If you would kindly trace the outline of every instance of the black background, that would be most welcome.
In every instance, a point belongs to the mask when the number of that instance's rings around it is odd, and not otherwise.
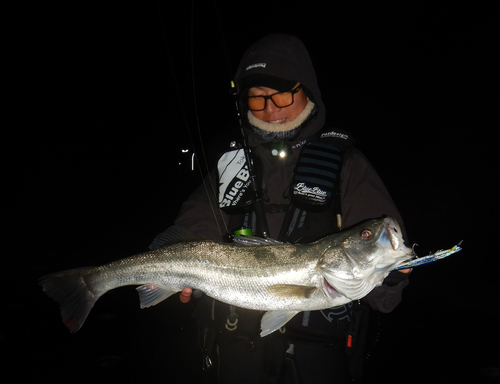
[[[200,139],[210,157],[227,143],[219,138],[237,134],[237,121],[228,87],[241,55],[250,43],[271,32],[293,33],[304,41],[314,61],[330,125],[350,131],[380,174],[401,210],[410,240],[420,255],[452,246],[464,239],[463,250],[447,260],[415,270],[401,305],[390,315],[379,315],[373,323],[382,325],[379,341],[368,362],[366,383],[488,381],[487,367],[499,367],[498,343],[497,252],[495,182],[498,178],[495,154],[497,123],[490,114],[493,96],[493,12],[488,5],[465,2],[401,5],[373,5],[359,4],[325,7],[323,2],[311,1],[297,5],[275,1],[169,2],[78,2],[51,4],[29,2],[7,8],[4,55],[6,92],[3,148],[4,234],[2,309],[0,336],[3,369],[21,380],[82,381],[107,379],[113,382],[196,382],[200,365],[190,305],[181,305],[175,298],[142,312],[133,287],[111,291],[99,300],[82,330],[71,336],[60,322],[57,305],[45,296],[35,281],[39,276],[56,270],[103,263],[145,250],[155,235],[172,224],[181,203],[199,181],[199,172],[191,172],[181,148],[199,149]]]

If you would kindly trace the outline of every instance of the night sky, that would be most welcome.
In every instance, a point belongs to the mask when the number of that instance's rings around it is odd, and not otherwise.
[[[382,177],[403,215],[410,241],[421,256],[463,242],[463,251],[446,260],[414,271],[402,305],[391,315],[383,316],[384,330],[375,370],[370,371],[369,382],[411,382],[445,383],[465,377],[482,383],[484,367],[500,366],[498,356],[486,351],[491,344],[498,345],[500,333],[492,326],[499,321],[495,260],[497,202],[492,199],[498,172],[493,156],[496,124],[491,118],[492,58],[493,11],[486,6],[463,2],[441,5],[369,6],[359,4],[325,7],[313,0],[296,7],[275,1],[236,2],[232,1],[202,2],[130,2],[72,2],[64,5],[26,4],[11,7],[6,14],[6,95],[3,152],[5,240],[8,252],[4,254],[5,288],[2,293],[1,352],[20,378],[48,378],[60,383],[69,372],[82,379],[126,376],[132,381],[146,378],[152,382],[165,382],[181,369],[186,368],[185,382],[195,381],[190,364],[199,368],[190,341],[195,330],[190,319],[191,307],[179,305],[175,299],[140,312],[134,289],[122,288],[101,298],[82,330],[71,336],[60,323],[57,306],[43,294],[35,282],[40,275],[62,269],[107,262],[146,250],[153,237],[172,223],[182,202],[199,182],[200,172],[191,172],[181,149],[206,148],[209,165],[238,133],[236,115],[228,89],[240,57],[249,44],[271,32],[293,33],[304,41],[312,57],[328,114],[328,124],[351,132]],[[149,350],[155,351],[151,360],[143,355]]]

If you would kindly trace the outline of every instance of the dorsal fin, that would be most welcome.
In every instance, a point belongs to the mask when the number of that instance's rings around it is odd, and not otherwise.
[[[269,238],[262,238],[254,236],[234,236],[233,240],[236,245],[247,246],[264,246],[277,245],[281,245],[288,244],[283,242]]]
[[[163,232],[156,236],[148,248],[152,250],[182,242],[189,242],[200,241],[207,240],[204,237],[197,235],[186,229],[182,227],[178,226],[170,226]]]

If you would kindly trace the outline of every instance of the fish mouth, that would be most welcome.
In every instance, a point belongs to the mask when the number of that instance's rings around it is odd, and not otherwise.
[[[410,260],[416,256],[413,249],[408,247],[404,244],[404,240],[402,236],[402,231],[398,222],[394,219],[388,217],[384,219],[385,225],[385,231],[381,236],[382,244],[385,243],[386,245],[386,249],[389,249],[388,243],[392,249],[391,253],[393,257],[395,257],[400,260]]]
[[[399,225],[395,219],[389,218],[384,219],[386,231],[385,235],[386,235],[393,249],[394,250],[398,250],[404,243],[402,236],[402,232]]]

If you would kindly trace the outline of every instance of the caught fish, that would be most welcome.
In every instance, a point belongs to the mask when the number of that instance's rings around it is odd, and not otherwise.
[[[186,287],[200,290],[212,298],[238,307],[266,311],[261,323],[261,335],[265,336],[280,328],[299,312],[324,309],[341,305],[366,296],[371,290],[380,285],[386,276],[401,263],[413,259],[413,251],[404,245],[400,228],[396,220],[389,218],[369,220],[347,230],[323,238],[313,243],[295,245],[282,243],[274,240],[249,237],[236,237],[234,243],[222,243],[211,241],[183,241],[96,267],[79,268],[46,275],[38,281],[47,295],[59,303],[64,323],[72,333],[80,329],[96,301],[109,290],[126,285],[138,285],[141,309],[157,304]],[[171,233],[179,231],[179,227],[172,227]]]

